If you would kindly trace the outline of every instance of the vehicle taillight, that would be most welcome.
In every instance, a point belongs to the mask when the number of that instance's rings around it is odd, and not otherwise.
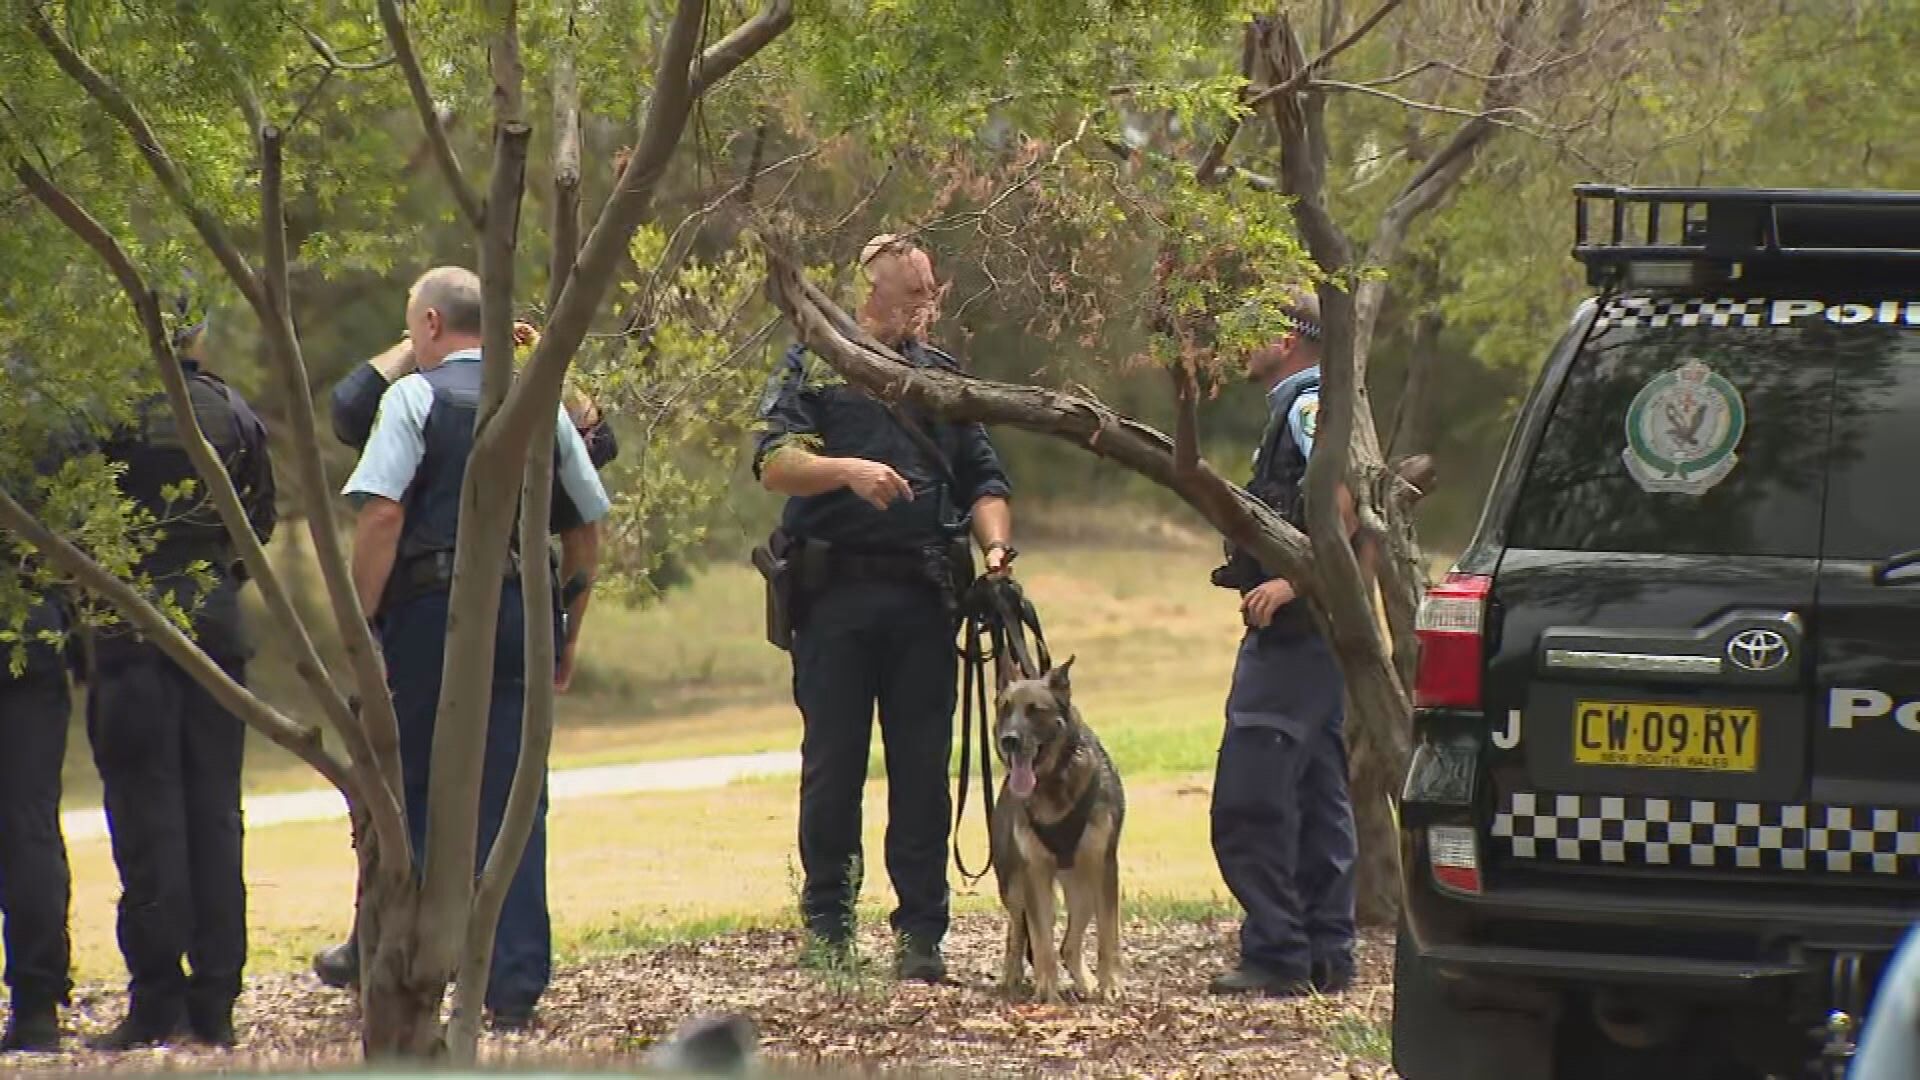
[[[1462,892],[1477,894],[1482,893],[1482,882],[1477,857],[1477,842],[1474,830],[1466,826],[1435,825],[1428,828],[1429,861],[1435,880],[1442,885]]]
[[[1453,573],[1428,590],[1416,617],[1416,632],[1421,644],[1415,687],[1415,702],[1420,707],[1477,708],[1481,705],[1481,676],[1483,660],[1483,622],[1487,598],[1493,581],[1487,576]]]

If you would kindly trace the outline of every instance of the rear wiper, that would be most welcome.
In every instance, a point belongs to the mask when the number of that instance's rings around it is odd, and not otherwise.
[[[1884,586],[1892,584],[1920,583],[1920,577],[1916,577],[1910,582],[1895,582],[1891,580],[1895,574],[1920,564],[1920,548],[1890,556],[1876,564],[1873,569],[1872,576],[1875,585]]]

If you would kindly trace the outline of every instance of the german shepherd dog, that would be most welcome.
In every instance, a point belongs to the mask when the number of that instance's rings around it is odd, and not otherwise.
[[[1071,702],[1070,659],[1040,677],[1009,682],[999,697],[996,749],[1007,770],[991,822],[991,848],[1002,902],[1009,916],[1002,986],[1010,993],[1021,983],[1026,960],[1033,962],[1035,998],[1048,1003],[1060,1002],[1060,965],[1062,961],[1078,996],[1086,1000],[1091,986],[1083,944],[1089,921],[1098,922],[1098,998],[1114,1001],[1121,995],[1118,846],[1126,809],[1121,779],[1107,752]],[[1056,880],[1064,892],[1068,914],[1066,936],[1057,958],[1053,948]]]

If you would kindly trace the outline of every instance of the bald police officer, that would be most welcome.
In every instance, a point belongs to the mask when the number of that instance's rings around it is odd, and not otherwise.
[[[235,1043],[232,1016],[247,952],[241,797],[244,726],[183,669],[131,628],[119,623],[95,633],[88,727],[122,886],[117,931],[130,976],[130,1006],[121,1024],[91,1042],[95,1049],[117,1051],[166,1041],[183,1031],[215,1046]],[[125,466],[120,490],[166,526],[136,569],[188,612],[198,645],[227,675],[244,685],[251,648],[240,612],[239,591],[244,579],[232,542],[197,475],[163,394],[142,402],[132,423],[111,434],[101,448],[106,457]],[[274,478],[264,425],[240,394],[201,366],[207,325],[189,298],[176,304],[184,323],[174,342],[199,427],[227,469],[257,539],[268,542],[277,522]],[[207,565],[212,588],[204,592],[191,571],[196,562]]]
[[[337,439],[356,450],[364,450],[386,391],[394,383],[417,369],[412,343],[404,337],[398,343],[350,371],[334,388],[330,400],[332,425]],[[606,420],[590,397],[577,390],[567,399],[567,409],[595,469],[602,468],[617,455],[617,443],[611,423]],[[357,985],[359,975],[357,912],[355,927],[347,940],[320,950],[312,958],[312,969],[324,984],[338,989]],[[557,536],[582,524],[581,512],[572,502],[560,477],[560,457],[556,446],[555,475],[550,512],[550,531]],[[538,332],[529,324],[521,320],[513,325],[516,343],[523,346],[538,344]],[[562,580],[557,559],[552,565],[556,584]]]
[[[1291,581],[1266,574],[1250,553],[1228,544],[1228,563],[1215,571],[1214,583],[1239,590],[1245,630],[1226,707],[1226,727],[1218,753],[1211,811],[1212,845],[1225,882],[1244,910],[1238,965],[1211,981],[1212,993],[1285,996],[1342,991],[1353,973],[1355,827],[1350,803],[1343,726],[1343,683],[1335,658]],[[1304,481],[1318,423],[1321,331],[1317,297],[1300,290],[1285,311],[1292,331],[1248,357],[1248,377],[1267,389],[1269,421],[1256,455],[1249,491],[1299,530],[1306,528]],[[1341,511],[1350,539],[1357,531],[1350,498],[1343,485]]]
[[[482,377],[480,281],[470,270],[441,266],[422,275],[409,292],[405,321],[418,369],[387,389],[363,455],[343,491],[358,504],[352,568],[361,605],[374,617],[399,722],[405,800],[416,859],[424,853],[430,759],[442,674],[461,489],[472,448]],[[545,880],[546,793],[543,784],[531,837],[508,890],[497,931],[485,1003],[495,1030],[525,1030],[550,977],[551,947]],[[518,757],[524,697],[524,612],[516,552],[502,571],[479,815],[481,866],[499,830]],[[610,507],[579,434],[562,407],[555,415],[560,490],[578,512],[579,522],[561,533],[563,578],[579,573],[589,582],[567,613],[570,630],[559,650],[554,685],[563,691],[569,684],[598,557],[599,526]]]
[[[939,983],[946,973],[940,949],[950,918],[945,869],[952,807],[947,787],[958,669],[951,597],[970,568],[965,535],[969,524],[990,572],[1004,574],[1013,556],[1007,479],[983,427],[977,424],[935,424],[907,409],[896,415],[868,395],[839,381],[825,365],[796,344],[768,383],[761,410],[753,467],[767,490],[789,497],[772,545],[800,566],[802,594],[793,630],[794,695],[804,721],[798,839],[805,877],[801,905],[813,945],[831,956],[849,949],[854,929],[863,793],[876,704],[888,778],[887,867],[900,903],[892,916],[898,977]],[[869,243],[862,261],[871,288],[859,315],[863,327],[915,366],[958,369],[954,360],[924,340],[940,294],[927,253],[911,244],[882,236]]]

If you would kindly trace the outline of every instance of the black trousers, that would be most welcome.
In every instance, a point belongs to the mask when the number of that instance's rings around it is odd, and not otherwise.
[[[876,706],[884,750],[889,799],[884,858],[899,903],[889,920],[897,933],[936,945],[948,930],[950,897],[946,873],[951,811],[948,777],[958,673],[955,628],[931,586],[885,581],[841,581],[812,598],[792,644],[795,699],[804,717],[798,839],[804,874],[802,915],[815,936],[845,941],[852,933],[860,884],[862,800]]]
[[[59,817],[62,766],[66,750],[71,701],[65,670],[54,668],[10,678],[0,673],[0,790],[0,914],[4,915],[5,978],[15,1009],[47,1007],[66,1002],[71,988],[69,927],[70,869]]]
[[[238,997],[247,948],[241,796],[244,726],[185,672],[150,645],[119,645],[99,653],[88,710],[88,733],[103,786],[112,847],[123,890],[118,909],[117,938],[129,971],[132,1009],[151,1018],[179,1017],[181,1009],[218,1011]],[[244,684],[244,662],[220,660],[226,673]],[[191,978],[183,972],[182,958],[192,967]]]
[[[1227,722],[1218,757],[1211,809],[1211,843],[1225,883],[1245,911],[1239,942],[1243,962],[1285,978],[1307,978],[1315,966],[1351,970],[1354,927],[1356,832],[1349,795],[1340,674],[1330,651],[1320,636],[1254,632],[1243,639],[1227,707]]]
[[[448,590],[435,590],[405,601],[382,615],[382,646],[399,724],[404,791],[416,871],[424,870],[433,737],[442,682],[450,598]],[[547,903],[546,844],[547,791],[543,785],[526,848],[510,882],[496,930],[484,1004],[496,1012],[527,1012],[535,1007],[551,978],[551,922]],[[477,823],[479,829],[476,874],[482,871],[503,821],[514,772],[518,764],[525,695],[524,608],[519,581],[508,580],[501,590]]]

